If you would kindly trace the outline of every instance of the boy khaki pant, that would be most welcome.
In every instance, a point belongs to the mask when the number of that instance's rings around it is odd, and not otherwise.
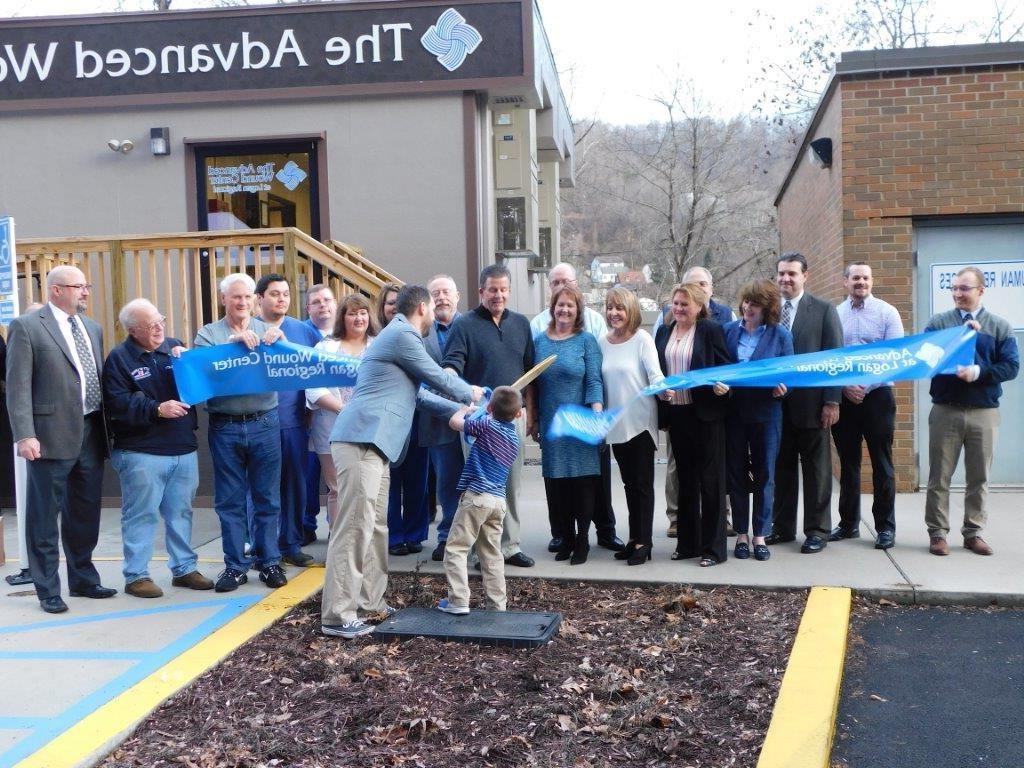
[[[350,623],[356,619],[358,609],[371,612],[384,610],[386,604],[384,599],[388,578],[388,552],[387,503],[389,488],[389,474],[387,462],[372,445],[336,442],[331,444],[332,456],[337,472],[338,502],[339,512],[331,522],[326,561],[325,583],[322,598],[322,623],[329,626]]]
[[[506,594],[504,574],[504,560],[501,548],[502,529],[506,511],[506,499],[496,496],[466,490],[462,493],[445,548],[444,566],[449,588],[449,601],[452,606],[469,607],[469,595],[467,560],[470,548],[475,544],[480,564],[487,609],[502,611],[506,610]]]

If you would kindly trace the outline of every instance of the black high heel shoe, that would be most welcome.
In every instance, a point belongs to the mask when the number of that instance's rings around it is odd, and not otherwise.
[[[614,558],[617,560],[628,560],[639,545],[634,540],[629,540],[626,544],[624,549],[614,553]]]
[[[632,566],[640,565],[652,559],[652,549],[650,545],[637,546],[627,560],[627,565]]]
[[[577,565],[585,563],[588,558],[590,547],[587,534],[581,534],[576,537],[575,545],[569,561],[570,565]]]

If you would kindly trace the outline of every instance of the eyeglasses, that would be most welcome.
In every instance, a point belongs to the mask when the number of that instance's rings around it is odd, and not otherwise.
[[[555,280],[550,282],[551,289],[556,289],[568,285],[574,285],[578,283],[578,279],[563,279],[559,280]]]
[[[954,293],[960,292],[965,293],[981,288],[980,286],[966,285],[953,285],[950,290]]]
[[[78,284],[55,284],[60,287],[73,288],[79,290],[90,290],[94,287],[92,284],[84,283]]]
[[[166,316],[161,316],[155,321],[147,324],[143,324],[140,326],[149,330],[154,330],[165,325],[167,320]]]

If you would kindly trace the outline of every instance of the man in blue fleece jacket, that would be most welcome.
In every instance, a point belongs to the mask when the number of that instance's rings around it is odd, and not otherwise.
[[[965,548],[979,555],[992,555],[993,549],[980,535],[987,520],[985,505],[989,472],[1000,419],[998,408],[1002,382],[1014,379],[1019,372],[1019,351],[1009,321],[987,311],[981,304],[985,288],[983,272],[975,267],[966,267],[958,272],[951,286],[956,308],[932,317],[925,330],[929,332],[968,324],[978,332],[974,365],[959,366],[956,375],[941,375],[933,377],[930,389],[933,405],[929,418],[929,476],[926,499],[925,518],[930,538],[929,552],[936,555],[948,555],[947,535],[949,531],[949,490],[951,478],[963,450],[966,479],[965,511],[962,532]]]

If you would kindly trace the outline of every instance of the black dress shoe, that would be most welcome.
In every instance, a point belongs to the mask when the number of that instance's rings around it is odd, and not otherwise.
[[[417,542],[406,542],[406,548],[410,554],[417,554],[423,551],[423,547],[421,543]]]
[[[554,537],[550,540],[547,548],[549,552],[553,553],[557,553],[563,549],[563,539],[560,537]]]
[[[403,556],[409,554],[409,550],[405,542],[394,546],[389,546],[388,551],[390,555],[395,556]]]
[[[45,612],[54,614],[68,611],[68,607],[60,596],[53,597],[40,599],[40,606]]]
[[[626,545],[622,540],[616,536],[612,536],[611,538],[598,538],[598,545],[603,548],[616,552],[620,552],[626,549]]]
[[[444,556],[446,547],[446,542],[440,542],[435,548],[432,552],[431,556],[431,560],[435,562],[441,562],[444,560]]]
[[[34,583],[28,568],[23,568],[18,573],[9,575],[5,577],[5,580],[9,585],[14,586],[24,585]]]
[[[859,528],[851,529],[844,528],[843,526],[839,525],[834,528],[830,533],[828,537],[828,541],[833,542],[840,541],[846,539],[853,539],[860,538],[860,533]]]
[[[76,597],[84,597],[94,599],[102,599],[109,598],[118,593],[116,589],[104,587],[99,584],[94,584],[79,590],[70,590],[70,595]]]
[[[773,533],[766,537],[766,545],[773,545],[792,542],[795,541],[795,535],[790,535],[788,536],[773,532]]]
[[[533,567],[535,563],[534,559],[521,552],[518,552],[504,560],[505,564],[513,566],[526,568]]]
[[[304,529],[303,537],[302,542],[302,546],[306,546],[313,543],[317,541],[316,530]]]
[[[880,531],[876,538],[875,545],[875,549],[886,550],[893,547],[895,542],[894,531]]]
[[[808,536],[804,543],[801,547],[800,551],[805,554],[818,553],[822,551],[827,546],[827,540],[819,536],[813,535],[812,536]]]
[[[282,555],[282,562],[299,567],[307,567],[314,562],[314,558],[301,550],[299,552]]]

